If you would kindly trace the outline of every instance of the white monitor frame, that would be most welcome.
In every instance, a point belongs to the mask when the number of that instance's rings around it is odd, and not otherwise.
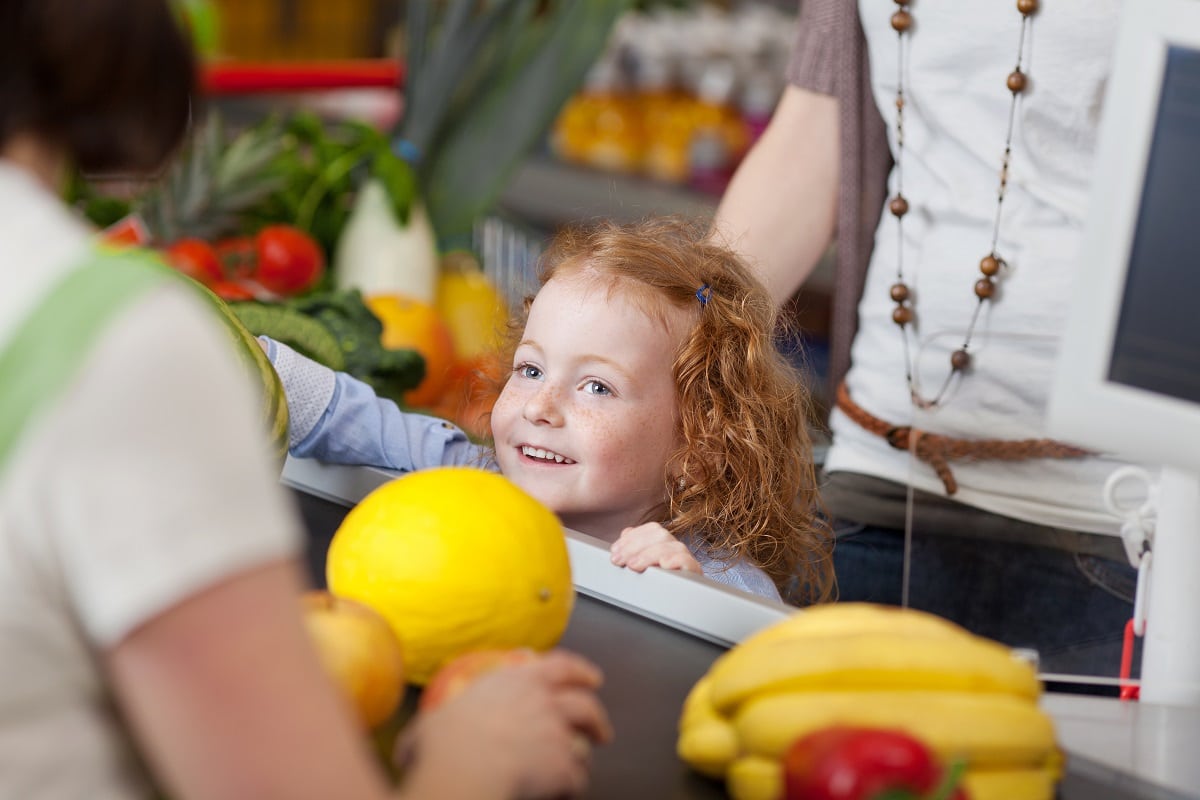
[[[1158,519],[1147,571],[1146,629],[1141,676],[1142,702],[1200,707],[1200,540],[1200,404],[1110,381],[1109,372],[1140,211],[1169,47],[1176,46],[1200,51],[1200,0],[1125,0],[1110,74],[1093,173],[1093,184],[1076,286],[1063,338],[1046,420],[1050,435],[1143,463],[1164,465],[1156,494]]]
[[[1048,424],[1052,435],[1081,445],[1149,463],[1168,464],[1200,473],[1200,405],[1109,381],[1108,373],[1141,200],[1168,47],[1176,45],[1200,50],[1200,3],[1196,0],[1126,0],[1106,96],[1093,173],[1093,183],[1078,276],[1065,330],[1048,411]],[[1182,454],[1181,437],[1196,443],[1190,455]]]

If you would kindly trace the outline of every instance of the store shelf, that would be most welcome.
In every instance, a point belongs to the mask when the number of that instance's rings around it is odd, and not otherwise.
[[[650,215],[676,214],[703,219],[712,218],[719,198],[646,179],[569,165],[545,155],[535,155],[519,168],[500,199],[504,212],[548,230],[567,223],[601,219],[628,222]]]
[[[642,178],[569,165],[541,153],[530,158],[517,170],[500,199],[501,213],[526,224],[550,231],[561,225],[607,219],[619,222],[632,222],[649,215],[674,214],[705,220],[712,218],[720,197]],[[806,290],[827,295],[832,292],[834,263],[831,249],[821,261],[805,286]]]

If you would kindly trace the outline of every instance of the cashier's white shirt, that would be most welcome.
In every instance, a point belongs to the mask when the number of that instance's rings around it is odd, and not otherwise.
[[[138,301],[102,334],[80,372],[60,397],[50,399],[27,427],[0,475],[0,798],[86,798],[98,800],[147,796],[146,779],[100,673],[100,654],[146,621],[185,598],[243,570],[297,553],[299,525],[278,482],[254,411],[258,403],[209,313],[181,287],[165,286]],[[90,232],[26,174],[0,160],[0,349],[52,285],[86,255]]]
[[[1116,29],[1119,0],[1058,0],[1042,3],[1027,33],[1024,65],[1030,87],[1017,103],[1010,175],[996,249],[1009,265],[994,302],[985,303],[971,345],[973,370],[950,394],[943,409],[918,413],[909,402],[901,331],[892,321],[889,288],[896,280],[897,234],[895,217],[885,211],[877,231],[872,260],[859,309],[859,324],[847,384],[854,399],[878,418],[963,438],[1045,438],[1044,413],[1062,326],[1071,300],[1092,171],[1096,132]],[[949,370],[950,353],[960,347],[977,302],[973,290],[981,257],[989,254],[1011,97],[1004,81],[1015,65],[1022,20],[1012,0],[956,0],[915,6],[906,84],[903,192],[911,206],[904,219],[903,274],[914,295],[917,320],[912,359],[923,394],[933,396]],[[1117,534],[1118,521],[1102,511],[1101,490],[1107,475],[1120,464],[1106,457],[1081,460],[952,462],[960,489],[954,499],[985,510],[1036,523],[1089,532]],[[836,412],[830,421],[835,436],[826,468],[868,474],[944,495],[934,471]],[[869,46],[872,84],[894,151],[898,37],[888,23],[895,4],[861,0],[858,8]]]

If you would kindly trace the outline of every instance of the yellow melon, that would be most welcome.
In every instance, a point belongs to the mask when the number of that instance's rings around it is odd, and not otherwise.
[[[552,512],[501,475],[473,468],[445,467],[405,475],[376,489],[348,514],[332,539],[327,558],[327,583],[334,594],[367,603],[386,617],[402,643],[408,680],[422,686],[444,662],[466,651],[525,647],[544,651],[558,643],[568,622],[575,597],[563,528]]]

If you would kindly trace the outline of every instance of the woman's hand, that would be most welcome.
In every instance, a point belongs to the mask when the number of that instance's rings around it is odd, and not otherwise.
[[[648,567],[655,566],[665,569],[703,574],[702,568],[685,545],[677,539],[659,523],[646,523],[635,527],[625,528],[610,549],[610,557],[613,564],[641,573]]]
[[[528,663],[500,667],[484,675],[445,704],[418,716],[397,746],[397,760],[410,766],[401,796],[417,798],[539,798],[578,794],[586,787],[592,745],[612,739],[611,724],[595,693],[601,682],[601,672],[583,657],[557,650]]]

